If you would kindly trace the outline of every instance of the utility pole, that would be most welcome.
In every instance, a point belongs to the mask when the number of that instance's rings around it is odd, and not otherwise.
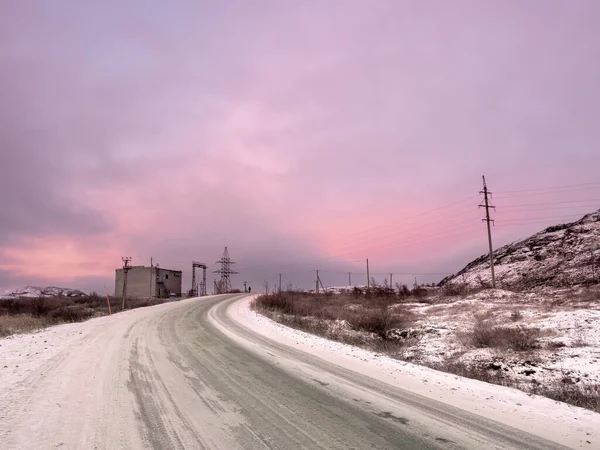
[[[316,270],[316,278],[317,276],[316,283],[316,292],[318,295],[319,291],[319,280],[320,282],[319,275],[319,270]]]
[[[590,249],[591,258],[592,276],[593,281],[595,284],[596,279],[594,263],[594,254],[592,249]]]
[[[132,258],[130,257],[122,257],[122,258],[124,264],[123,269],[124,277],[123,281],[122,302],[122,310],[125,310],[126,301],[127,281],[128,272],[130,269],[129,262],[130,262]]]
[[[348,285],[351,286],[352,286],[351,277],[351,272],[348,272],[349,280]]]
[[[367,257],[366,261],[367,277],[367,289],[370,290],[370,277],[369,264],[369,260]]]
[[[393,289],[393,273],[390,273],[390,288]]]
[[[279,294],[281,294],[282,288],[282,275],[283,274],[279,273]]]
[[[491,232],[490,222],[495,222],[490,217],[489,211],[492,207],[495,211],[495,206],[489,205],[488,195],[490,198],[492,193],[488,191],[485,179],[485,176],[482,176],[483,182],[483,190],[479,193],[484,195],[484,204],[477,205],[480,207],[485,207],[486,215],[485,219],[481,220],[487,223],[488,238],[489,248],[489,253],[491,274],[492,284],[492,288],[496,288],[495,276],[493,258],[493,250]]]
[[[150,274],[150,281],[149,294],[149,298],[152,298],[152,290],[153,272],[153,257],[151,257]]]

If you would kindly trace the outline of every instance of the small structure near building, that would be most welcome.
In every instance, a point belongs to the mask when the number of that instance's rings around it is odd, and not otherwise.
[[[165,269],[154,266],[149,267],[145,266],[132,266],[128,268],[127,279],[127,298],[158,298],[181,297],[182,287],[182,271]],[[121,296],[123,291],[124,273],[124,269],[116,269],[115,288],[115,296]]]

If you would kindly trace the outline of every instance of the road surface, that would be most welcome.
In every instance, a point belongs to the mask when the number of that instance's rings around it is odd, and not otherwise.
[[[483,449],[556,449],[564,447],[470,413],[375,380],[259,335],[228,317],[227,307],[242,296],[230,295],[188,300],[132,311],[93,321],[93,330],[86,332],[6,392],[0,391],[0,449],[142,449],[447,449],[464,448]]]

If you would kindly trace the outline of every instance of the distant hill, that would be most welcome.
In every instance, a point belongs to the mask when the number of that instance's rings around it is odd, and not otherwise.
[[[27,286],[25,288],[0,292],[0,299],[32,298],[45,297],[71,297],[86,296],[88,295],[79,290],[59,287],[47,287],[43,288],[39,287]]]
[[[510,288],[511,286],[532,287],[544,285],[558,287],[592,282],[600,280],[600,210],[584,216],[576,222],[552,226],[524,240],[510,244],[498,249],[493,252],[496,279],[498,287]],[[489,255],[485,254],[474,260],[456,274],[442,280],[439,285],[464,283],[470,286],[487,286],[491,284],[491,277],[489,265]],[[597,246],[596,252],[590,250]]]

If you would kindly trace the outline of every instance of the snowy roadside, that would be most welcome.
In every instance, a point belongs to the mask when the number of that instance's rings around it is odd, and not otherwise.
[[[158,308],[168,308],[170,304],[166,303],[149,308],[139,308],[108,316],[97,317],[83,322],[57,325],[41,329],[32,333],[16,334],[0,339],[0,400],[3,393],[7,393],[33,373],[39,373],[67,358],[71,349],[77,348],[87,341],[94,338],[106,328],[120,321],[126,322],[145,316]]]
[[[326,361],[431,399],[440,401],[518,429],[536,434],[575,448],[595,448],[600,441],[600,414],[538,396],[532,396],[516,389],[490,384],[446,373],[398,360],[360,348],[329,340],[279,324],[252,310],[251,304],[257,296],[251,296],[232,304],[227,312],[230,317],[245,328],[285,345],[314,355]]]

